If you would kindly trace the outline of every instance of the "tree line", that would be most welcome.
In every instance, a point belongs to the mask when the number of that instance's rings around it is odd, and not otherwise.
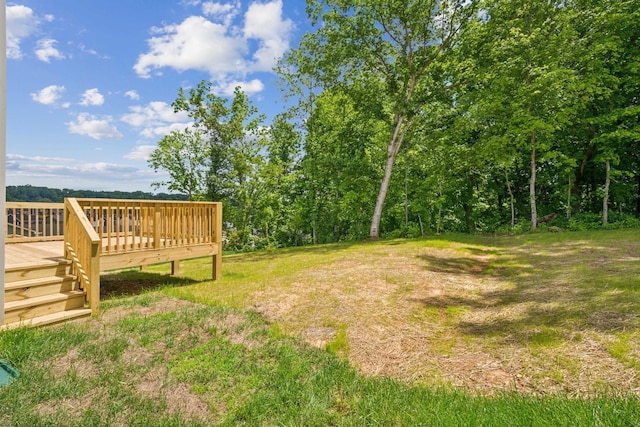
[[[114,191],[73,190],[71,189],[58,189],[27,185],[22,185],[18,186],[6,186],[6,200],[9,202],[29,202],[52,203],[63,203],[65,198],[100,198],[123,199],[150,200],[187,200],[186,196],[179,194],[172,194],[160,193],[156,194],[139,191],[134,192]]]
[[[637,225],[640,209],[640,0],[307,0],[307,12],[312,28],[279,62],[277,70],[284,97],[291,106],[268,123],[239,88],[230,100],[212,94],[210,82],[204,81],[187,92],[180,88],[173,109],[189,113],[194,126],[164,137],[148,161],[152,168],[169,172],[169,181],[158,183],[189,198],[223,201],[230,245],[235,249],[302,244],[388,236],[412,236],[444,232],[493,232],[535,229],[541,224],[568,228]]]

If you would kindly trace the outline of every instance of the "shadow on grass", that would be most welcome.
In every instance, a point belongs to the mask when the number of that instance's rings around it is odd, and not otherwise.
[[[503,336],[506,340],[527,338],[534,331],[546,327],[563,329],[567,335],[576,331],[589,329],[607,333],[624,331],[633,332],[640,328],[640,264],[628,261],[640,256],[640,244],[630,236],[612,242],[599,238],[577,241],[567,240],[555,243],[545,242],[502,241],[497,251],[490,250],[485,253],[496,255],[491,259],[479,256],[486,252],[470,251],[469,256],[443,258],[427,255],[419,256],[424,268],[432,272],[451,275],[476,282],[478,292],[461,295],[444,292],[438,295],[417,300],[426,308],[461,307],[493,311],[489,316],[472,321],[462,321],[456,324],[461,333],[478,336],[485,335]],[[497,290],[482,290],[483,276],[503,282],[505,286]]]
[[[128,296],[134,296],[149,291],[157,290],[166,287],[179,287],[198,283],[198,281],[189,278],[166,275],[166,274],[146,272],[142,271],[124,271],[120,272],[106,274],[100,277],[101,290],[100,288],[101,298],[114,298]]]
[[[223,260],[233,262],[234,258],[240,259],[245,262],[271,260],[276,259],[280,260],[292,256],[298,256],[302,253],[312,255],[338,253],[355,245],[361,245],[370,243],[374,244],[377,242],[359,241],[347,242],[323,244],[304,246],[299,246],[284,248],[266,250],[253,252],[248,252],[225,255]]]

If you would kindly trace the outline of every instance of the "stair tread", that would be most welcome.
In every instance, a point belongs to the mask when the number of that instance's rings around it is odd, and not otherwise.
[[[0,330],[4,330],[26,326],[40,326],[50,324],[81,317],[87,317],[91,315],[91,309],[79,308],[45,315],[21,321],[2,325],[0,325]]]
[[[5,291],[16,289],[52,284],[75,280],[78,278],[73,275],[61,275],[59,276],[50,276],[39,278],[29,279],[7,283],[5,285]]]
[[[37,269],[38,268],[45,268],[57,265],[69,265],[73,262],[63,257],[47,260],[39,260],[35,262],[30,262],[8,266],[5,267],[5,271],[18,271],[27,268]]]
[[[17,301],[5,302],[5,313],[10,311],[38,305],[67,300],[75,297],[84,296],[84,291],[72,290],[74,291],[69,291],[40,296]]]

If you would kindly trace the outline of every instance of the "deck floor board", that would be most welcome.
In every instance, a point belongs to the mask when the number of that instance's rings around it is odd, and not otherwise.
[[[19,267],[25,265],[31,265],[45,263],[51,261],[57,261],[64,256],[64,241],[50,241],[48,242],[10,243],[5,245],[5,268]]]

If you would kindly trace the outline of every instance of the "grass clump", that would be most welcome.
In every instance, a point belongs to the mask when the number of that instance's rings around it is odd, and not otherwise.
[[[337,356],[345,358],[348,356],[349,348],[347,333],[347,324],[340,324],[336,329],[336,333],[335,337],[332,341],[327,344],[326,349],[328,352]]]

